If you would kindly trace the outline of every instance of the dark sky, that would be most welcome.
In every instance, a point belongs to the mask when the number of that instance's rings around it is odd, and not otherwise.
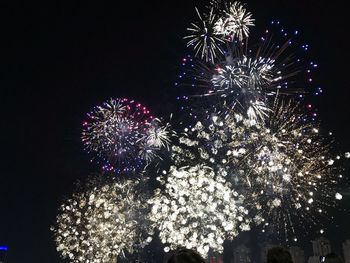
[[[0,101],[1,115],[0,204],[0,243],[10,246],[8,262],[13,263],[33,262],[38,263],[50,263],[61,262],[54,248],[49,227],[54,223],[57,209],[63,198],[73,192],[75,180],[86,178],[93,169],[80,143],[80,128],[85,113],[93,106],[111,97],[131,97],[149,106],[159,116],[163,116],[167,101],[173,103],[173,84],[180,59],[186,51],[182,39],[187,25],[194,17],[195,0],[137,1],[115,1],[111,4],[100,1],[69,1],[65,3],[61,1],[6,1],[1,1],[0,16],[1,56]],[[254,0],[247,3],[260,28],[274,18],[278,18],[290,28],[300,28],[320,66],[320,78],[325,94],[318,102],[324,127],[333,131],[341,149],[350,150],[349,101],[350,97],[349,72],[348,9],[342,0],[325,1],[313,0],[280,1],[276,0]],[[335,215],[339,228],[330,234],[332,239],[340,238],[338,246],[343,239],[350,238],[349,212]],[[345,197],[343,205],[348,207],[350,198]]]

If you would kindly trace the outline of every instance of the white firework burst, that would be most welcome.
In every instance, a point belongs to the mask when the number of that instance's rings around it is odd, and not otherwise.
[[[239,2],[234,2],[228,4],[223,12],[223,15],[215,22],[214,30],[216,34],[224,36],[224,38],[231,41],[237,37],[241,42],[245,38],[249,38],[249,27],[254,25],[254,20],[251,13],[246,11],[243,5]]]
[[[172,146],[172,156],[176,165],[203,163],[215,171],[226,175],[226,179],[230,181],[237,191],[246,197],[245,203],[257,224],[264,224],[264,227],[275,226],[275,232],[288,239],[296,235],[295,228],[304,226],[315,227],[320,223],[320,218],[326,217],[327,208],[334,207],[340,198],[336,193],[337,185],[341,177],[339,174],[341,169],[336,163],[341,157],[335,157],[330,154],[328,144],[320,134],[317,124],[307,122],[305,116],[299,113],[297,104],[282,101],[276,103],[268,114],[265,123],[254,122],[232,111],[221,116],[214,113],[202,122],[198,122],[193,127],[186,129],[183,135],[179,137],[179,146]]]
[[[226,62],[216,68],[217,74],[213,75],[212,81],[214,88],[211,92],[219,93],[226,97],[230,94],[243,93],[262,93],[265,86],[268,87],[275,81],[279,80],[279,76],[275,69],[274,60],[260,57],[256,59],[254,59],[244,56],[241,58],[237,58],[231,63]]]
[[[255,121],[260,120],[264,120],[269,110],[268,106],[266,104],[266,97],[276,94],[276,89],[270,87],[274,87],[273,83],[277,82],[280,78],[274,64],[274,60],[260,57],[256,59],[254,59],[244,56],[241,58],[237,58],[230,62],[223,63],[216,68],[216,72],[212,77],[211,81],[213,85],[207,94],[214,95],[218,95],[222,97],[227,98],[231,101],[231,109],[237,105],[240,110],[243,110],[250,119]]]
[[[209,15],[201,15],[196,7],[196,12],[198,16],[199,20],[197,23],[191,23],[191,27],[187,28],[189,34],[183,38],[188,40],[187,46],[193,48],[195,55],[208,62],[214,63],[215,60],[219,54],[223,54],[223,49],[219,46],[225,42],[221,37],[221,35],[216,33],[214,26],[216,22],[216,16],[213,12],[213,9],[210,10]]]
[[[75,194],[61,205],[57,219],[57,225],[51,228],[54,234],[54,239],[57,246],[57,251],[64,257],[75,263],[89,262],[93,263],[110,262],[115,262],[118,256],[123,254],[125,250],[132,253],[136,244],[142,247],[146,245],[150,241],[146,233],[149,231],[143,221],[141,223],[142,215],[148,209],[147,204],[138,197],[135,192],[135,182],[129,181],[122,183],[115,182],[109,185],[97,186],[91,190],[84,192]]]
[[[231,239],[238,235],[239,231],[249,230],[249,220],[245,219],[248,212],[242,205],[243,197],[239,195],[231,189],[230,183],[226,182],[223,175],[215,175],[214,171],[209,168],[202,165],[196,165],[198,166],[177,168],[176,166],[171,167],[166,180],[162,181],[165,187],[165,191],[155,190],[155,196],[148,202],[153,206],[150,215],[150,219],[159,230],[161,242],[168,246],[164,250],[175,249],[178,247],[186,247],[190,249],[195,249],[204,256],[208,255],[209,250],[214,251],[223,252],[223,243],[225,239]]]
[[[149,125],[149,126],[143,137],[141,138],[140,155],[142,158],[148,162],[150,162],[156,157],[161,157],[156,153],[164,148],[168,149],[171,142],[170,136],[171,137],[173,133],[170,129],[170,124],[163,125],[159,119],[154,119]]]
[[[160,120],[153,117],[148,109],[133,100],[125,99],[112,99],[100,106],[95,107],[91,112],[87,114],[87,120],[83,123],[82,140],[87,151],[94,154],[94,158],[103,164],[103,169],[116,171],[117,169],[124,172],[137,170],[142,168],[156,157],[161,149],[167,146],[170,140],[167,136],[169,134],[168,129],[169,125],[162,126]]]

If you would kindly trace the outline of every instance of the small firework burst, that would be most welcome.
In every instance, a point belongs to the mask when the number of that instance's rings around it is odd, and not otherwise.
[[[197,9],[196,10],[199,20],[197,23],[192,23],[190,27],[186,29],[190,34],[183,38],[188,40],[187,46],[193,48],[195,55],[208,62],[214,63],[215,60],[219,54],[224,54],[220,45],[224,43],[224,41],[221,36],[217,34],[214,28],[216,22],[216,18],[212,8],[208,15],[203,14],[202,16]]]
[[[207,94],[213,94],[232,100],[231,108],[238,107],[245,110],[249,118],[254,119],[263,119],[267,115],[268,107],[266,104],[267,98],[265,97],[276,94],[276,90],[272,84],[280,79],[274,63],[274,59],[266,59],[261,57],[254,59],[243,56],[244,57],[235,59],[230,63],[224,63],[216,68],[216,72],[211,79],[212,83],[212,87]]]
[[[170,138],[171,136],[170,126],[169,123],[163,126],[159,119],[154,119],[148,129],[145,133],[141,140],[142,143],[140,153],[141,158],[149,162],[157,156],[156,152],[163,148],[169,149],[169,146],[171,142]]]
[[[145,223],[141,221],[143,214],[148,209],[147,205],[137,195],[135,189],[135,181],[126,181],[122,183],[112,182],[114,183],[94,187],[90,190],[80,193],[76,193],[62,204],[57,219],[57,225],[51,228],[54,234],[54,239],[57,246],[57,251],[61,254],[63,258],[67,258],[72,262],[76,263],[87,262],[95,263],[116,261],[118,256],[122,256],[126,250],[131,254],[135,248],[144,246],[151,240],[147,233],[150,232]]]
[[[222,11],[223,15],[216,21],[214,28],[215,33],[223,36],[226,40],[231,41],[237,38],[240,42],[245,38],[249,38],[249,27],[254,25],[254,20],[251,13],[246,11],[246,10],[242,4],[238,2],[234,2],[226,5],[226,8]]]
[[[87,151],[95,154],[96,158],[103,163],[103,168],[107,170],[117,171],[117,170],[125,172],[138,170],[151,161],[157,156],[157,152],[162,148],[167,146],[169,142],[168,133],[167,129],[168,125],[162,126],[161,122],[153,117],[148,109],[135,101],[127,99],[112,99],[101,106],[95,107],[93,111],[87,114],[87,120],[83,123],[82,140]]]
[[[225,239],[231,239],[238,235],[239,231],[249,230],[249,220],[245,219],[248,212],[242,205],[243,197],[231,189],[230,183],[226,182],[222,175],[215,176],[214,172],[209,168],[202,165],[198,165],[193,167],[171,167],[166,180],[161,180],[165,186],[165,191],[155,190],[155,196],[148,201],[152,206],[150,215],[150,219],[159,230],[162,243],[167,245],[165,251],[179,247],[186,247],[190,249],[195,249],[205,257],[209,251],[223,252],[223,243]]]
[[[254,59],[243,56],[242,58],[236,59],[230,63],[225,64],[223,68],[218,67],[216,68],[217,74],[214,75],[212,79],[213,84],[216,91],[212,91],[224,94],[231,93],[245,93],[254,92],[251,90],[256,90],[256,92],[261,93],[261,89],[265,86],[269,87],[273,81],[276,81],[276,77],[278,80],[278,75],[275,71],[274,66],[274,59],[266,59],[261,57]],[[241,91],[234,90],[238,88],[243,90]]]

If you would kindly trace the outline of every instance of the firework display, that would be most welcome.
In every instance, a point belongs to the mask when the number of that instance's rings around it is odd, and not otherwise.
[[[52,229],[58,252],[72,262],[114,262],[126,252],[133,253],[136,248],[143,248],[152,241],[156,232],[165,252],[182,247],[196,250],[205,257],[212,253],[223,253],[225,240],[234,240],[242,231],[258,230],[263,236],[270,232],[283,242],[297,242],[300,233],[325,233],[326,227],[320,223],[326,218],[331,219],[330,209],[338,206],[342,198],[340,183],[343,178],[343,159],[350,158],[350,153],[338,154],[334,140],[320,125],[317,109],[309,102],[324,91],[315,83],[313,73],[319,66],[308,54],[309,45],[299,38],[299,30],[287,31],[279,21],[273,21],[262,34],[254,38],[252,28],[256,21],[243,3],[220,0],[211,0],[204,10],[195,8],[197,20],[189,25],[184,39],[192,53],[182,59],[183,68],[176,85],[179,89],[177,100],[186,102],[179,109],[180,120],[170,125],[153,116],[146,107],[130,99],[111,99],[91,111],[84,122],[81,138],[85,149],[102,168],[104,172],[100,179],[100,183],[92,182],[88,190],[75,193],[60,206],[56,224]],[[105,179],[105,173],[114,175],[112,181]]]
[[[57,246],[57,250],[64,258],[68,258],[72,262],[100,262],[116,262],[118,255],[123,255],[124,251],[132,252],[136,245],[145,246],[150,240],[147,236],[147,231],[146,226],[141,220],[147,208],[144,202],[140,200],[135,191],[135,182],[129,181],[121,183],[116,182],[97,187],[85,192],[75,194],[61,205],[59,213],[57,217],[57,225],[52,228]]]
[[[318,66],[308,55],[309,45],[299,38],[299,30],[289,31],[284,28],[279,21],[272,21],[268,28],[258,37],[249,42],[249,26],[253,26],[252,14],[239,2],[212,1],[208,8],[212,17],[216,17],[216,22],[209,31],[221,40],[220,51],[208,59],[195,53],[195,59],[190,56],[183,59],[184,70],[179,76],[179,81],[175,85],[181,84],[193,87],[193,94],[188,93],[178,97],[187,101],[189,97],[196,98],[206,98],[210,96],[218,97],[216,104],[226,104],[232,109],[248,118],[262,120],[266,117],[274,97],[278,94],[300,99],[304,98],[306,93],[318,95],[323,92],[321,88],[312,86],[314,82],[313,75]],[[315,118],[318,113],[312,112],[310,117]],[[202,99],[202,105],[211,104]],[[195,49],[205,45],[194,45]],[[194,112],[195,117],[200,117]],[[194,110],[190,104],[190,110]],[[198,43],[201,38],[197,38]],[[201,43],[206,42],[202,39]]]
[[[153,117],[148,109],[135,101],[127,99],[112,99],[101,106],[95,107],[93,111],[87,114],[87,119],[83,124],[82,140],[87,151],[95,154],[96,158],[100,160],[105,170],[113,171],[117,170],[125,172],[138,170],[157,156],[157,151],[168,145],[169,141],[168,134],[168,125],[162,126],[160,120]]]
[[[307,122],[305,116],[299,113],[297,105],[292,102],[277,102],[272,111],[268,115],[267,121],[263,123],[257,123],[232,112],[223,114],[214,113],[202,122],[198,122],[191,128],[186,128],[179,138],[179,146],[173,146],[172,156],[177,165],[201,162],[223,175],[234,185],[238,192],[246,197],[245,203],[257,224],[263,224],[267,227],[271,222],[285,238],[295,238],[295,226],[305,226],[301,223],[305,220],[308,226],[317,225],[323,213],[327,212],[326,207],[336,205],[336,182],[340,179],[341,173],[336,163],[341,156],[331,156],[329,152],[329,145],[319,133],[319,127],[314,123]]]
[[[183,107],[190,114],[197,118],[201,118],[206,117],[195,111],[197,106],[202,104],[202,108],[212,111],[217,108],[225,108],[229,111],[233,110],[246,118],[257,121],[264,121],[270,111],[276,96],[282,97],[286,97],[300,101],[303,101],[307,94],[309,96],[312,94],[318,95],[322,93],[322,88],[312,88],[312,73],[317,69],[317,65],[313,62],[309,62],[307,66],[302,65],[284,54],[290,45],[279,48],[277,52],[270,56],[261,56],[261,53],[267,52],[259,48],[255,51],[255,55],[242,53],[236,50],[227,55],[225,59],[219,62],[214,66],[206,64],[191,57],[185,58],[183,64],[184,68],[179,81],[175,84],[183,83],[185,87],[190,86],[190,94],[183,96],[178,96],[177,99],[185,101]],[[317,114],[312,106],[308,107],[310,119],[316,119]],[[297,80],[302,78],[302,82]]]
[[[205,257],[209,251],[223,252],[223,244],[225,239],[231,239],[238,235],[239,230],[250,230],[249,221],[245,217],[249,212],[242,206],[244,198],[236,192],[232,190],[230,183],[226,182],[224,176],[220,174],[216,175],[211,169],[202,165],[198,165],[191,167],[184,167],[178,168],[174,166],[170,168],[166,181],[163,181],[165,188],[164,192],[159,189],[155,191],[155,196],[148,202],[153,205],[150,215],[150,219],[159,230],[162,243],[166,244],[165,251],[179,247],[194,248]]]

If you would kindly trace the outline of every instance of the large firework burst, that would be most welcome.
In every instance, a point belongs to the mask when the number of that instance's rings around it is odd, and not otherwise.
[[[178,168],[174,166],[170,168],[166,181],[162,181],[165,186],[164,192],[159,189],[155,191],[155,196],[148,202],[153,205],[150,215],[150,219],[159,230],[162,243],[169,245],[165,249],[166,252],[177,247],[186,247],[190,249],[195,249],[205,257],[209,250],[214,251],[223,252],[223,243],[225,239],[231,239],[238,235],[239,230],[249,230],[249,220],[244,219],[248,212],[242,205],[243,197],[231,189],[231,185],[225,180],[223,175],[219,174],[215,175],[214,171],[209,168],[202,165],[197,165],[192,167],[186,167]]]
[[[254,217],[256,223],[266,226],[272,223],[278,232],[284,234],[285,238],[296,238],[295,226],[301,227],[305,225],[312,226],[317,225],[329,206],[334,206],[337,196],[336,187],[340,176],[340,172],[335,163],[340,157],[333,157],[329,151],[329,146],[319,133],[319,129],[317,125],[306,121],[305,115],[298,113],[297,104],[282,101],[276,103],[266,119],[266,123],[257,123],[232,112],[221,115],[219,113],[210,115],[204,123],[198,122],[194,127],[186,129],[184,134],[179,139],[181,145],[173,147],[173,157],[176,164],[193,163],[203,162],[214,170],[227,175],[226,179],[236,186],[237,191],[246,197],[246,204]],[[300,224],[306,220],[308,224]]]
[[[225,47],[225,57],[218,56],[214,65],[189,56],[183,59],[182,64],[184,68],[183,72],[179,74],[179,80],[175,85],[180,86],[185,86],[186,90],[182,91],[187,95],[178,97],[179,98],[195,100],[201,108],[209,108],[213,105],[224,104],[228,106],[228,110],[234,109],[234,111],[256,121],[263,121],[268,115],[268,111],[272,110],[269,106],[277,94],[301,100],[308,94],[319,95],[323,89],[314,86],[313,72],[317,69],[318,65],[309,56],[308,52],[309,47],[299,36],[299,31],[288,31],[277,21],[273,21],[257,41],[250,41],[254,44],[234,41]],[[201,118],[201,116],[197,116],[202,110],[196,111],[195,102],[190,105],[183,105],[195,116]],[[310,117],[315,118],[318,114],[310,110]]]
[[[92,189],[84,192],[74,194],[61,205],[59,213],[57,217],[57,224],[51,229],[54,233],[54,237],[57,247],[57,251],[61,254],[63,258],[67,258],[72,262],[78,263],[83,262],[99,263],[104,262],[116,262],[117,257],[127,251],[131,253],[138,246],[143,247],[151,240],[146,233],[148,230],[145,223],[140,221],[147,210],[147,205],[139,197],[135,192],[135,181],[126,181],[122,183],[115,182],[100,186],[96,186]]]
[[[169,142],[169,138],[168,125],[163,126],[160,121],[152,116],[147,108],[132,100],[124,99],[112,99],[100,106],[95,107],[92,112],[87,114],[87,120],[83,123],[82,140],[87,151],[95,154],[95,158],[101,161],[104,169],[109,170],[124,171],[133,171],[143,167],[145,163],[149,162],[157,156],[157,152],[162,148],[167,146]]]

